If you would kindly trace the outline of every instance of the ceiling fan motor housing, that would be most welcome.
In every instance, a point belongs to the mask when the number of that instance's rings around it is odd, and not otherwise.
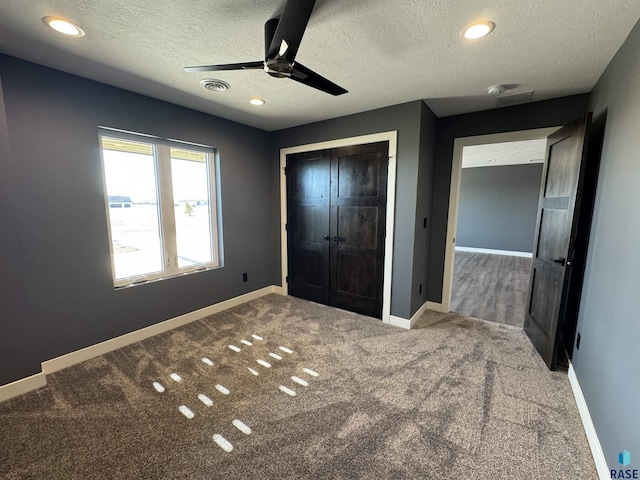
[[[293,64],[288,61],[285,58],[281,57],[280,58],[268,59],[265,61],[264,70],[270,75],[276,78],[287,78],[291,76],[293,72]]]

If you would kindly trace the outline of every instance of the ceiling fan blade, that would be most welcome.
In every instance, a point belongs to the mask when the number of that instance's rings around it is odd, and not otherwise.
[[[254,62],[248,62],[231,64],[211,65],[184,67],[185,72],[205,72],[214,71],[237,70],[260,69],[264,68],[264,61],[256,61]]]
[[[336,96],[348,93],[348,91],[327,79],[298,63],[296,63],[293,68],[293,73],[289,78],[303,84],[330,94]]]
[[[267,58],[270,59],[275,57],[278,53],[284,39],[289,46],[285,56],[287,61],[292,62],[296,55],[316,0],[287,0],[279,20],[267,51]]]
[[[269,52],[279,21],[279,17],[269,19],[264,26],[264,38],[265,58],[269,58]]]

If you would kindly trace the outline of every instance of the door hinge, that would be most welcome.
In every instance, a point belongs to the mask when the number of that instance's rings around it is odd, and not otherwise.
[[[287,275],[285,278],[285,282],[288,283],[289,283],[289,278]]]
[[[286,166],[284,167],[283,168],[284,173],[286,176],[289,172],[289,168],[290,167]]]
[[[284,228],[285,226],[285,231],[288,231],[288,225],[286,222],[285,224]]]

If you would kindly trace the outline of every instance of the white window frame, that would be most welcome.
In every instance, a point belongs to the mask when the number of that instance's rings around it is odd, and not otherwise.
[[[108,233],[113,282],[115,287],[125,287],[221,267],[219,250],[221,229],[218,220],[219,199],[217,195],[217,183],[219,159],[217,149],[213,147],[114,129],[106,127],[99,127],[99,146],[101,162]],[[158,196],[159,224],[163,270],[135,276],[116,278],[115,261],[111,227],[110,210],[107,189],[107,183],[102,143],[103,137],[148,144],[152,145],[155,168],[155,178]],[[205,153],[207,172],[209,200],[208,204],[210,223],[211,253],[212,261],[179,268],[178,260],[177,239],[171,168],[171,147]]]

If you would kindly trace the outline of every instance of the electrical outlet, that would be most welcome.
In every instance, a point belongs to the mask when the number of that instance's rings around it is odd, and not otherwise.
[[[242,277],[243,282],[247,282],[248,280],[248,274],[243,272]]]

